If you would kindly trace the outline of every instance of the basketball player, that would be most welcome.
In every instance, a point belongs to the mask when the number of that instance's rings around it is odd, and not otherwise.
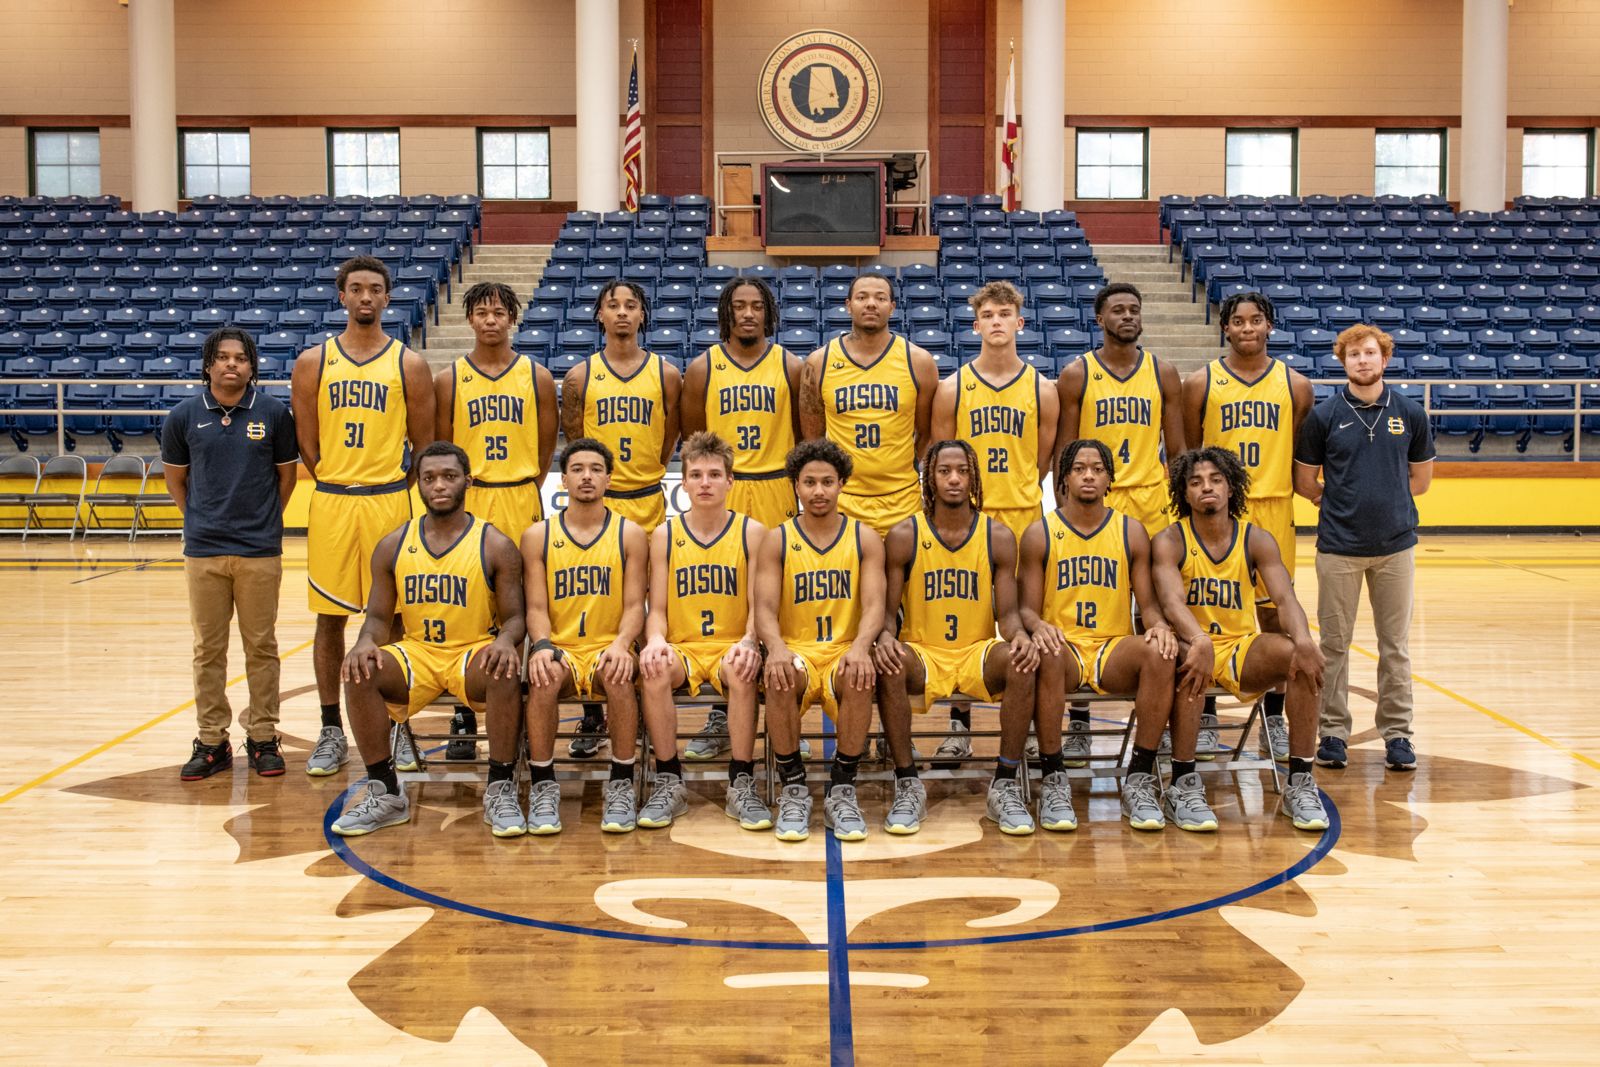
[[[553,772],[553,750],[559,699],[589,700],[602,693],[610,709],[612,759],[600,826],[606,832],[630,832],[636,825],[636,797],[633,780],[639,711],[634,681],[634,645],[643,625],[648,544],[643,528],[606,508],[606,492],[615,463],[609,448],[599,440],[580,438],[568,443],[559,460],[568,506],[549,519],[529,526],[521,538],[528,633],[532,643],[528,664],[527,726],[531,756],[528,828],[534,835],[560,832],[559,789]]]
[[[1169,788],[1168,813],[1173,811],[1172,789],[1184,806],[1204,806],[1203,785],[1186,753],[1190,722],[1206,688],[1214,682],[1240,698],[1286,683],[1290,754],[1288,783],[1280,807],[1298,829],[1322,831],[1330,825],[1312,771],[1325,660],[1310,632],[1273,534],[1244,519],[1251,477],[1238,453],[1225,447],[1209,446],[1178,455],[1171,464],[1170,496],[1178,521],[1157,536],[1153,544],[1155,582],[1162,609],[1185,649],[1179,662],[1177,706],[1173,716],[1173,785]],[[1252,592],[1258,581],[1265,584],[1290,635],[1263,631],[1258,627]]]
[[[922,471],[923,511],[895,526],[885,543],[886,577],[885,603],[904,608],[898,635],[894,617],[885,611],[885,624],[874,644],[879,710],[895,767],[896,793],[883,825],[890,834],[915,834],[926,815],[926,792],[917,775],[910,735],[912,694],[921,694],[924,711],[936,701],[957,693],[988,702],[1001,695],[1001,752],[990,796],[989,812],[1007,833],[1032,831],[1006,828],[1017,812],[1028,819],[1015,778],[1033,706],[1037,650],[1018,615],[1016,577],[1017,543],[1007,527],[984,512],[984,489],[979,458],[967,441],[941,440],[930,447]]]
[[[1137,345],[1142,333],[1142,295],[1135,285],[1118,281],[1103,287],[1095,296],[1094,312],[1103,337],[1100,349],[1083,354],[1064,369],[1057,383],[1062,428],[1058,441],[1085,439],[1099,440],[1111,450],[1117,478],[1106,494],[1105,504],[1140,523],[1151,538],[1168,524],[1165,456],[1174,456],[1185,449],[1181,380],[1177,370]],[[1090,752],[1090,716],[1087,702],[1074,702],[1062,748],[1069,767],[1085,766]],[[1058,505],[1067,499],[1065,487],[1057,482],[1055,492]]]
[[[1065,488],[1065,502],[1024,534],[1020,572],[1023,618],[1040,650],[1037,723],[1043,775],[1038,817],[1047,830],[1073,830],[1077,825],[1062,753],[1061,710],[1067,695],[1086,685],[1097,693],[1135,694],[1135,742],[1122,794],[1122,809],[1134,829],[1159,830],[1165,825],[1154,772],[1158,746],[1172,709],[1176,640],[1158,602],[1150,571],[1150,542],[1142,525],[1105,502],[1117,470],[1112,450],[1099,439],[1085,438],[1071,442],[1061,451],[1055,481]],[[1189,830],[1215,829],[1215,819],[1186,804],[1171,809],[1179,826]],[[1132,606],[1136,597],[1143,608],[1144,635],[1135,635]],[[1190,721],[1187,742],[1192,747],[1196,720]]]
[[[1214,444],[1237,452],[1251,477],[1246,516],[1252,525],[1273,535],[1291,582],[1295,572],[1295,533],[1293,513],[1293,454],[1299,428],[1313,406],[1313,390],[1307,379],[1267,353],[1267,343],[1274,324],[1274,306],[1264,294],[1251,292],[1230,296],[1221,306],[1220,315],[1229,351],[1188,377],[1183,390],[1185,435],[1189,449]],[[1289,729],[1283,718],[1285,697],[1281,692],[1267,692],[1264,697],[1265,729],[1273,758],[1281,763],[1289,759]],[[1283,632],[1271,595],[1258,583],[1255,593],[1262,630]],[[1214,704],[1209,703],[1202,719],[1200,749],[1203,755],[1216,749]]]
[[[491,761],[483,803],[484,819],[495,837],[518,836],[526,832],[514,777],[518,724],[520,646],[524,636],[521,562],[514,544],[505,535],[463,508],[470,480],[468,454],[451,442],[438,440],[424,449],[417,460],[418,487],[427,512],[382,538],[373,552],[366,621],[342,669],[352,726],[368,774],[365,792],[350,802],[331,828],[342,836],[359,836],[409,820],[410,807],[389,748],[389,717],[403,723],[445,691],[488,710]],[[404,637],[381,646],[397,610],[403,623]]]
[[[780,841],[806,840],[812,803],[799,750],[800,721],[818,695],[837,726],[836,750],[824,804],[824,823],[840,841],[863,841],[868,830],[855,793],[855,778],[870,722],[875,676],[870,646],[882,627],[884,604],[883,542],[870,527],[839,512],[839,497],[853,470],[850,456],[832,440],[807,440],[790,452],[786,463],[801,509],[796,518],[767,533],[758,558],[755,605],[757,630],[767,650],[764,675],[769,736],[782,785],[774,831]]]
[[[603,288],[595,303],[594,317],[604,336],[604,347],[565,375],[561,393],[563,434],[569,443],[587,437],[605,444],[614,458],[615,475],[606,494],[606,506],[649,533],[665,518],[665,497],[661,482],[678,441],[681,379],[678,368],[640,346],[639,339],[648,329],[649,317],[644,290],[632,282],[613,280]],[[585,704],[578,736],[569,743],[569,754],[578,758],[593,758],[603,742],[605,723],[601,704]]]
[[[804,438],[825,437],[841,446],[853,463],[849,492],[839,495],[839,510],[873,528],[881,536],[921,507],[916,462],[929,440],[931,410],[939,376],[930,354],[889,329],[895,301],[891,280],[883,274],[868,271],[852,280],[847,301],[853,328],[810,354],[805,362],[800,411]]]
[[[715,434],[701,431],[689,436],[682,449],[682,484],[691,507],[654,530],[650,540],[650,589],[645,646],[640,655],[645,720],[656,757],[655,786],[639,814],[639,826],[661,828],[688,809],[677,750],[677,713],[672,693],[681,688],[695,695],[706,682],[730,702],[724,723],[733,740],[725,812],[747,830],[770,829],[772,815],[756,793],[753,775],[760,654],[750,607],[751,558],[768,531],[759,523],[727,507],[734,478],[734,448]]]
[[[466,510],[493,525],[515,542],[527,526],[543,517],[541,488],[555,451],[557,426],[554,383],[548,370],[512,349],[511,344],[521,307],[513,289],[504,283],[482,282],[470,287],[461,299],[475,338],[474,349],[434,376],[437,440],[454,441],[466,451],[472,464],[472,481],[466,497]],[[478,727],[470,707],[457,706],[450,732],[476,735]],[[473,741],[451,741],[446,757],[470,760],[476,755]]]
[[[323,725],[305,768],[313,776],[332,776],[348,759],[348,745],[341,725],[339,699],[346,617],[360,613],[370,594],[370,563],[375,543],[411,518],[409,486],[417,478],[412,459],[431,442],[435,426],[434,395],[426,360],[383,332],[380,317],[390,297],[390,272],[384,263],[367,255],[345,260],[336,273],[336,288],[349,319],[343,333],[299,355],[293,368],[291,400],[302,461],[316,482],[308,517],[307,559],[309,604],[317,619],[312,650]],[[404,749],[396,754],[402,770],[416,769],[415,754]]]

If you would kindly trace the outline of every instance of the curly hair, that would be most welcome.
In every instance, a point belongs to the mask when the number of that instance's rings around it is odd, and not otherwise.
[[[1064,491],[1069,472],[1078,453],[1085,449],[1091,449],[1097,452],[1108,473],[1108,484],[1115,482],[1115,466],[1111,449],[1101,440],[1089,438],[1080,438],[1071,442],[1064,447],[1058,459],[1055,475],[1055,484]]]
[[[1259,309],[1266,321],[1269,328],[1275,326],[1275,309],[1271,299],[1256,290],[1232,295],[1222,302],[1219,312],[1219,318],[1224,327],[1229,323],[1238,307],[1246,303],[1253,304]]]
[[[593,321],[603,330],[600,315],[606,300],[614,291],[621,289],[631,290],[639,302],[641,310],[641,320],[637,332],[641,335],[648,331],[650,322],[649,299],[644,290],[638,283],[624,279],[611,279],[600,291],[595,300],[593,308]]]
[[[430,444],[420,452],[417,458],[417,466],[420,471],[420,463],[426,459],[444,456],[454,459],[458,464],[464,475],[470,475],[470,459],[463,448],[451,441],[437,440]]]
[[[1251,481],[1249,471],[1234,451],[1217,446],[1208,446],[1183,452],[1170,463],[1169,486],[1170,508],[1180,519],[1191,517],[1193,509],[1187,499],[1186,486],[1200,463],[1211,463],[1223,476],[1229,485],[1228,512],[1232,519],[1239,519],[1247,508],[1247,495]]]
[[[853,472],[853,461],[847,452],[834,442],[825,438],[804,440],[788,453],[785,463],[785,470],[790,482],[796,482],[805,465],[814,462],[823,462],[833,466],[841,482],[847,481]]]
[[[1357,323],[1341,331],[1336,338],[1333,345],[1334,354],[1341,363],[1345,362],[1350,351],[1370,339],[1378,342],[1383,360],[1392,358],[1394,346],[1392,336],[1373,324]]]
[[[762,331],[764,337],[772,337],[778,330],[777,302],[771,289],[762,278],[738,274],[723,287],[717,302],[717,315],[719,338],[725,343],[732,337],[734,327],[732,306],[734,293],[741,287],[748,286],[757,289],[763,302],[763,320]]]
[[[562,474],[566,475],[571,457],[587,451],[598,455],[602,458],[607,474],[614,473],[614,455],[609,447],[598,439],[583,437],[569,443],[561,453],[557,462]]]
[[[506,310],[510,319],[515,322],[520,314],[522,305],[513,288],[504,282],[485,281],[477,283],[467,289],[462,298],[465,318],[470,319],[473,311],[478,305],[496,301]]]
[[[210,371],[218,356],[221,343],[229,340],[239,342],[250,365],[249,382],[254,383],[257,379],[259,372],[259,356],[256,344],[250,333],[241,327],[229,325],[217,329],[207,336],[202,346],[202,366],[201,377],[203,382],[210,384]]]
[[[936,501],[935,468],[938,455],[945,449],[957,449],[963,453],[969,466],[970,480],[968,495],[969,502],[975,513],[983,510],[983,487],[977,455],[969,443],[963,440],[952,440],[935,441],[926,451],[922,465],[921,483],[923,512],[931,521]]]

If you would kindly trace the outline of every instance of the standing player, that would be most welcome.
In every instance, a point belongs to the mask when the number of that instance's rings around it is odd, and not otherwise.
[[[468,454],[472,467],[471,484],[467,491],[466,509],[517,542],[526,526],[544,517],[540,492],[554,452],[557,428],[554,382],[548,370],[512,350],[511,343],[521,306],[510,285],[485,281],[469,288],[462,297],[466,318],[475,335],[474,349],[434,376],[436,439],[458,443]],[[451,725],[451,733],[477,734],[476,716],[469,707],[457,706]],[[473,759],[476,745],[470,740],[451,741],[446,753],[449,759]]]
[[[1154,772],[1158,745],[1172,709],[1176,640],[1158,602],[1150,571],[1150,541],[1141,524],[1105,503],[1116,469],[1111,448],[1097,439],[1078,439],[1062,450],[1055,479],[1065,492],[1065,502],[1024,534],[1021,565],[1022,615],[1040,649],[1037,725],[1044,774],[1039,805],[1040,822],[1049,830],[1071,830],[1077,827],[1062,755],[1061,710],[1067,694],[1085,685],[1099,693],[1135,693],[1135,742],[1122,793],[1122,809],[1135,829],[1161,829],[1164,823]],[[1198,809],[1169,792],[1169,809],[1180,827],[1191,830],[1215,830],[1215,820],[1201,802]],[[1175,728],[1176,744],[1193,746],[1196,719],[1190,718],[1187,730]],[[1133,599],[1140,601],[1145,629],[1142,639],[1134,634]]]
[[[563,511],[526,529],[521,540],[529,638],[527,721],[530,751],[529,833],[559,833],[559,788],[554,779],[553,752],[559,698],[589,699],[601,691],[610,709],[612,759],[600,826],[607,832],[629,832],[636,826],[636,797],[633,780],[638,723],[634,645],[643,625],[648,543],[641,527],[606,508],[605,495],[615,460],[607,447],[597,440],[582,438],[570,442],[560,456],[563,485],[569,502]]]
[[[677,749],[677,713],[672,694],[682,687],[693,695],[707,682],[730,703],[724,727],[733,738],[725,812],[747,830],[769,829],[771,813],[757,795],[753,775],[760,653],[750,608],[751,555],[768,532],[761,524],[727,507],[734,476],[734,449],[714,434],[699,431],[688,438],[682,450],[682,484],[690,502],[689,510],[658,527],[651,535],[649,612],[646,621],[647,642],[640,655],[645,720],[656,757],[655,786],[639,814],[639,825],[649,828],[665,827],[688,808]]]
[[[984,490],[977,454],[965,441],[942,440],[930,447],[922,472],[923,511],[895,526],[886,542],[886,604],[904,608],[904,621],[897,636],[894,619],[888,612],[874,648],[880,714],[895,767],[896,793],[883,827],[893,834],[915,834],[926,814],[926,793],[917,775],[910,735],[912,693],[921,693],[924,709],[957,692],[986,702],[1001,694],[1001,751],[988,810],[1007,833],[1032,832],[1012,827],[1018,814],[1028,820],[1015,777],[1034,704],[1034,673],[1039,656],[1017,612],[1016,541],[1007,528],[984,512]]]
[[[766,647],[765,679],[769,742],[774,748],[782,788],[774,831],[780,841],[806,840],[812,804],[799,751],[800,720],[818,695],[837,726],[836,750],[824,806],[824,822],[840,841],[864,840],[867,830],[855,792],[855,777],[870,724],[875,675],[870,646],[882,627],[884,608],[883,544],[878,535],[861,522],[839,513],[839,499],[853,469],[850,457],[834,441],[807,440],[792,450],[786,462],[801,510],[796,518],[767,533],[758,558],[755,606],[757,631]]]
[[[298,356],[292,372],[292,403],[301,458],[316,483],[308,516],[307,562],[310,609],[317,615],[312,652],[323,725],[305,770],[312,776],[332,776],[348,759],[348,744],[341,725],[339,698],[346,618],[362,611],[370,591],[370,562],[376,542],[411,518],[409,487],[417,475],[411,459],[430,443],[435,427],[434,392],[424,358],[383,332],[380,317],[390,298],[390,274],[384,262],[366,255],[345,260],[336,273],[336,288],[349,319],[343,333]],[[415,769],[415,755],[405,750],[397,753],[402,770]]]
[[[1230,351],[1188,377],[1183,389],[1185,435],[1189,449],[1215,444],[1238,454],[1251,478],[1245,515],[1252,525],[1272,535],[1292,583],[1295,569],[1295,532],[1293,510],[1293,454],[1299,427],[1312,409],[1314,394],[1308,379],[1268,354],[1267,343],[1274,324],[1274,306],[1265,295],[1251,291],[1225,299],[1219,312]],[[1267,692],[1264,698],[1265,728],[1273,758],[1281,763],[1289,758],[1289,729],[1283,718],[1285,697],[1281,692]],[[1255,592],[1262,630],[1283,632],[1270,591],[1258,583]],[[1202,721],[1200,750],[1203,754],[1216,750],[1215,705],[1208,702]]]
[[[804,438],[825,437],[839,445],[852,460],[851,490],[839,496],[839,510],[885,535],[894,525],[917,512],[920,502],[916,460],[928,442],[933,398],[939,380],[932,356],[889,328],[895,302],[891,280],[883,274],[868,271],[852,280],[847,301],[853,328],[810,354],[805,363],[800,405]]]
[[[445,691],[481,706],[487,704],[490,734],[490,767],[483,801],[484,820],[498,838],[526,833],[514,776],[518,730],[519,658],[524,631],[520,557],[510,539],[464,509],[470,468],[467,454],[451,442],[438,441],[423,450],[416,465],[426,514],[383,537],[373,553],[371,591],[365,624],[342,668],[352,726],[368,774],[366,793],[351,801],[331,828],[342,836],[358,836],[409,820],[410,803],[397,779],[396,761],[390,756],[387,703],[394,706],[396,721],[404,722]],[[397,609],[404,625],[404,637],[382,647]]]
[[[1272,534],[1243,519],[1251,476],[1236,452],[1222,447],[1210,446],[1182,454],[1171,463],[1170,496],[1179,521],[1157,536],[1153,545],[1155,582],[1163,611],[1186,650],[1178,666],[1177,708],[1173,717],[1173,784],[1185,806],[1204,805],[1203,785],[1191,761],[1176,759],[1204,690],[1214,682],[1241,698],[1286,683],[1290,749],[1288,782],[1280,807],[1298,829],[1322,831],[1330,825],[1312,771],[1325,658],[1313,640]],[[1252,592],[1259,579],[1273,597],[1290,635],[1258,630]]]

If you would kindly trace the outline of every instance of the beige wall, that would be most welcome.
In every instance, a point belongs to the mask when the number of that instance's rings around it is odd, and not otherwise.
[[[19,127],[0,128],[0,195],[26,196],[28,192],[27,167],[27,131]]]
[[[259,196],[282,194],[300,196],[326,193],[328,189],[326,133],[322,128],[274,127],[254,127],[250,129],[251,173],[252,193]]]

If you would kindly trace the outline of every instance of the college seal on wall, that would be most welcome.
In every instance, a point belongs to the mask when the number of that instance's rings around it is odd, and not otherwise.
[[[826,30],[808,30],[786,39],[770,54],[759,75],[758,94],[763,118],[772,134],[785,144],[797,150],[820,152],[843,150],[860,141],[872,129],[881,108],[881,80],[874,61],[860,44],[846,36]]]

